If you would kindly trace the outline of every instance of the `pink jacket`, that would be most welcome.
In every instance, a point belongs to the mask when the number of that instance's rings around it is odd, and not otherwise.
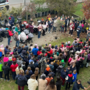
[[[3,62],[8,62],[9,60],[9,58],[8,57],[4,57],[3,60]]]
[[[72,60],[71,56],[68,61],[69,64]]]

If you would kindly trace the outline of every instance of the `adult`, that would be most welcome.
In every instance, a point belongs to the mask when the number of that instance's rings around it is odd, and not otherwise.
[[[48,86],[50,82],[53,78],[51,74],[48,74],[50,75],[46,78],[47,82],[47,84]]]
[[[45,90],[47,82],[47,80],[45,80],[46,76],[45,74],[42,74],[40,79],[38,81],[39,85],[38,83],[38,90]]]
[[[36,89],[38,85],[38,83],[34,74],[29,78],[31,79],[28,79],[27,83],[28,85],[28,89],[31,90],[36,90]]]
[[[16,32],[14,36],[15,42],[16,40],[16,47],[19,47],[19,41],[18,32]]]
[[[65,19],[65,33],[67,30],[67,16]]]
[[[10,18],[11,17],[12,24],[14,25],[15,20],[13,15],[11,14]]]
[[[11,37],[12,35],[13,37],[13,34],[11,30],[12,29],[8,30],[8,37],[7,35],[8,39],[8,45],[10,45]]]
[[[56,84],[57,90],[61,90],[61,86],[62,82],[59,76],[57,76]]]
[[[74,83],[73,88],[72,90],[80,90],[80,88],[87,90],[86,89],[86,88],[82,86],[81,82],[82,81],[78,80]]]
[[[12,29],[13,23],[11,19],[11,17],[9,17],[9,21],[10,29]]]
[[[49,84],[46,88],[45,90],[57,90],[54,80],[52,79]]]
[[[15,28],[15,31],[18,32],[18,36],[20,33],[20,27],[18,23]]]
[[[38,27],[38,38],[40,38],[42,30],[43,26],[42,28],[41,22]]]
[[[50,19],[50,21],[48,22],[49,30],[49,34],[51,30],[53,25],[52,19]]]
[[[32,34],[34,32],[32,23],[29,23],[29,30]]]
[[[79,24],[79,26],[77,28],[77,37],[80,37],[80,34],[82,30],[81,24]]]
[[[21,71],[20,72],[16,77],[17,82],[18,86],[18,90],[24,90],[24,86],[26,85],[27,79],[24,75],[24,73],[25,72]]]

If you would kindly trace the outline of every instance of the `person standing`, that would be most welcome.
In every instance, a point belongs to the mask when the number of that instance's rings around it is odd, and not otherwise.
[[[74,25],[72,21],[70,21],[70,26],[69,27],[70,31],[69,29],[69,33],[72,37],[73,33],[73,29]]]
[[[8,45],[10,45],[11,36],[13,36],[13,34],[11,30],[12,29],[8,30]]]
[[[46,78],[45,74],[42,74],[40,79],[38,81],[39,85],[38,83],[38,90],[45,90],[47,82],[48,81],[44,79]]]
[[[18,32],[18,36],[20,33],[20,27],[18,23],[15,28],[15,31]]]
[[[77,37],[80,37],[80,34],[82,30],[81,24],[79,24],[79,26],[77,28]]]
[[[52,79],[49,84],[46,88],[45,90],[57,90],[55,83],[56,82]]]
[[[40,38],[42,30],[43,26],[42,28],[41,22],[38,27],[38,38]]]
[[[28,89],[31,90],[36,90],[36,89],[38,85],[38,80],[37,82],[36,78],[34,74],[30,77],[30,80],[29,78],[27,82],[28,86]]]
[[[61,90],[61,86],[62,82],[59,76],[57,76],[57,79],[56,84],[57,90]]]
[[[24,75],[24,71],[20,71],[20,72],[16,77],[17,82],[18,86],[18,90],[24,90],[24,86],[26,85],[27,79]]]
[[[10,69],[7,62],[5,62],[3,67],[2,68],[4,72],[4,78],[6,81],[6,76],[9,82],[9,73]]]
[[[67,30],[67,16],[65,19],[65,34]]]
[[[13,81],[14,79],[15,81],[16,74],[15,70],[18,66],[18,64],[14,61],[12,65],[11,64],[10,68],[12,72]]]
[[[73,88],[72,90],[80,90],[80,88],[87,90],[86,89],[86,88],[82,86],[81,82],[82,81],[78,80],[74,83]]]
[[[16,47],[19,47],[19,41],[18,32],[16,32],[14,36],[16,38],[14,38],[16,42]]]
[[[49,34],[51,30],[53,25],[52,19],[50,19],[50,21],[48,22],[49,30]]]

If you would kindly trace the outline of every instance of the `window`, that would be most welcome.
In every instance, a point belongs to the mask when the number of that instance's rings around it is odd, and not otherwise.
[[[7,1],[5,0],[0,0],[0,3],[5,3]]]

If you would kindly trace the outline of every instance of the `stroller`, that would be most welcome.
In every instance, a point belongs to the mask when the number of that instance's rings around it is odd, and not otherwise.
[[[31,40],[31,44],[33,42],[32,39],[34,36],[31,32],[30,34],[29,32],[27,41],[30,43]]]

